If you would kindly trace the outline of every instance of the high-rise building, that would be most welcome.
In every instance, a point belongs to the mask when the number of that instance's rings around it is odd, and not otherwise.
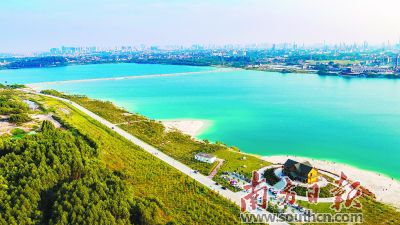
[[[368,49],[368,42],[366,41],[364,41],[363,46],[364,50]]]
[[[51,48],[50,50],[50,54],[55,55],[59,54],[60,52],[59,48]]]
[[[273,44],[271,50],[274,51],[276,50],[276,44]]]

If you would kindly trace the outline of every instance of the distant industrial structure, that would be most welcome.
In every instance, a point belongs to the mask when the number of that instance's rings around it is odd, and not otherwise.
[[[392,68],[386,67],[388,68],[382,67],[371,67],[363,66],[365,67],[358,66],[354,66],[356,67],[349,67],[344,69],[341,73],[343,75],[357,75],[366,74],[364,75],[371,74],[383,74],[381,75],[387,74],[391,74],[394,72]]]

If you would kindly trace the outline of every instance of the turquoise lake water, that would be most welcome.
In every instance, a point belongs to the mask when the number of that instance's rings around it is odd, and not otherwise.
[[[324,77],[308,74],[283,74],[267,72],[245,71],[238,71],[215,73],[207,73],[213,68],[177,66],[122,64],[109,64],[107,65],[75,66],[60,68],[50,68],[27,70],[0,71],[0,81],[7,79],[11,82],[26,83],[46,81],[122,76],[194,71],[205,71],[195,75],[141,79],[97,81],[84,83],[68,83],[47,85],[41,88],[52,88],[69,93],[85,94],[89,97],[112,101],[128,110],[140,113],[155,119],[193,118],[211,120],[214,124],[199,137],[215,141],[222,141],[230,145],[238,146],[242,151],[262,155],[295,155],[346,163],[364,169],[376,171],[400,180],[400,80],[380,79],[352,79],[337,77]]]
[[[29,83],[57,81],[102,78],[107,78],[127,76],[176,73],[187,72],[194,72],[212,70],[215,68],[209,67],[179,66],[171,65],[133,64],[119,64],[97,64],[91,65],[69,66],[65,67],[43,68],[20,69],[16,70],[0,70],[0,83],[8,82],[9,84],[16,83],[22,84]]]

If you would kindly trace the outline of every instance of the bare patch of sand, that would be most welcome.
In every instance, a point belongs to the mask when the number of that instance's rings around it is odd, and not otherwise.
[[[32,118],[39,122],[46,120],[52,122],[56,128],[60,128],[61,126],[62,125],[51,116],[53,115],[47,114],[48,115],[40,114],[34,114],[36,115],[31,115]]]
[[[343,172],[352,180],[356,181],[360,181],[362,185],[376,195],[377,200],[393,206],[400,210],[400,182],[394,179],[378,173],[370,171],[360,169],[347,165],[324,160],[316,160],[308,158],[303,157],[291,156],[266,156],[262,159],[274,163],[284,163],[288,158],[301,162],[308,161],[316,168],[325,170],[331,172],[335,174],[340,174]]]
[[[20,128],[14,124],[4,121],[0,121],[0,135],[7,134],[11,134],[11,130],[12,130],[16,128]]]
[[[29,132],[30,131],[41,122],[45,120],[52,122],[56,128],[60,128],[61,124],[52,117],[52,115],[48,114],[34,114],[29,116],[34,120],[23,124],[19,126],[13,123],[11,123],[6,120],[8,117],[6,116],[2,116],[0,122],[0,135],[7,134],[11,134],[12,129],[18,128],[24,130],[25,132]]]
[[[212,125],[211,121],[205,120],[185,119],[178,119],[174,120],[161,120],[161,123],[166,127],[167,131],[178,130],[185,134],[189,135],[193,137],[196,137],[202,133],[209,127]]]

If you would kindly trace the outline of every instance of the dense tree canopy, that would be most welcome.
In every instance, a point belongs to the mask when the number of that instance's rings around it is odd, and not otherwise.
[[[32,119],[28,114],[24,113],[19,113],[21,114],[11,114],[9,118],[9,122],[17,124],[17,125],[31,121]]]
[[[157,216],[165,213],[161,202],[153,199],[134,199],[130,193],[120,173],[116,173],[104,167],[98,159],[92,155],[97,151],[87,143],[80,135],[54,128],[52,122],[44,121],[39,133],[15,140],[6,138],[0,140],[0,224],[132,224],[159,224],[164,222]]]
[[[0,99],[0,114],[3,115],[18,114],[26,112],[29,110],[29,106],[14,95],[13,94],[12,90],[1,90]]]

